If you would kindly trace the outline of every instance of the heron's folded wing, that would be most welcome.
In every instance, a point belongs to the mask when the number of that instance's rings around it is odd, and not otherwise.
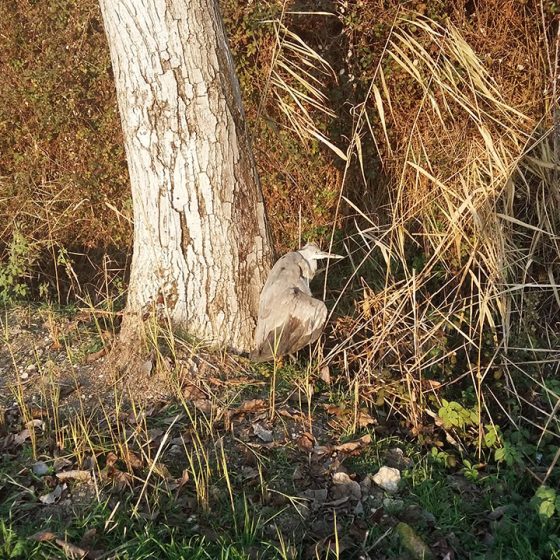
[[[327,308],[323,302],[308,295],[297,288],[291,288],[278,295],[276,302],[260,314],[257,328],[256,347],[250,358],[256,361],[265,361],[294,352],[315,341],[321,334],[327,315]]]

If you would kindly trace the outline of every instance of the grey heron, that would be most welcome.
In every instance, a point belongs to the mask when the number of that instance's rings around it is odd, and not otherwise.
[[[314,243],[309,243],[298,251],[287,253],[276,262],[269,274],[260,297],[258,318],[255,336],[255,348],[250,356],[253,361],[262,362],[293,353],[316,340],[320,336],[327,317],[327,308],[323,301],[312,297],[309,284],[317,270],[318,259],[341,258],[341,256],[324,252]]]

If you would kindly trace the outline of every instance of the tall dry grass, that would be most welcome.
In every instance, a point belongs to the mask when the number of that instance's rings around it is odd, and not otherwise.
[[[339,300],[350,295],[357,301],[354,319],[339,319],[335,326],[338,341],[326,358],[346,372],[351,383],[359,384],[363,399],[388,403],[390,413],[406,421],[418,435],[428,430],[444,400],[453,398],[476,411],[480,445],[486,423],[505,421],[516,427],[531,425],[557,438],[560,429],[557,413],[560,391],[549,388],[559,368],[560,273],[558,156],[553,125],[554,91],[542,94],[547,78],[544,33],[527,37],[528,48],[540,54],[541,67],[526,69],[534,77],[532,91],[519,96],[504,72],[493,70],[452,22],[439,23],[421,15],[400,10],[390,31],[366,98],[356,110],[355,130],[349,151],[365,179],[372,162],[363,156],[362,145],[369,140],[375,142],[383,168],[389,196],[385,222],[372,218],[362,201],[340,196],[354,214],[355,233],[345,242],[352,259],[352,271]],[[532,106],[519,101],[533,98]]]

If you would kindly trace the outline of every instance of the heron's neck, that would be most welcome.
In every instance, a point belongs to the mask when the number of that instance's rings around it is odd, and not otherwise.
[[[312,280],[316,272],[317,268],[317,261],[314,259],[308,259],[304,257],[304,261],[307,266],[301,267],[303,277],[307,279],[309,283]]]

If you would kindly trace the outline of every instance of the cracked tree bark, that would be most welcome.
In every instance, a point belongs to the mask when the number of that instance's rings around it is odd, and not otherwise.
[[[99,0],[110,49],[131,182],[134,218],[134,246],[127,303],[120,340],[133,338],[143,320],[155,312],[186,328],[188,333],[205,342],[242,353],[251,348],[259,295],[270,265],[271,249],[263,201],[244,118],[239,87],[216,0]]]

